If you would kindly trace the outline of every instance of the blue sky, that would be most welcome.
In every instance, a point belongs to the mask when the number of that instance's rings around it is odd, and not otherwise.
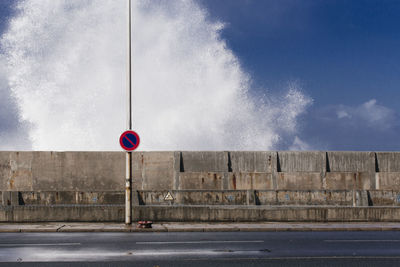
[[[329,103],[353,104],[373,97],[393,108],[397,108],[397,102],[390,93],[396,92],[400,83],[399,68],[400,51],[398,48],[400,44],[400,20],[399,15],[400,1],[339,1],[335,0],[311,1],[297,1],[289,0],[269,1],[247,0],[202,0],[203,4],[208,7],[211,17],[227,22],[227,26],[223,33],[224,38],[240,58],[246,69],[255,74],[254,78],[259,85],[278,89],[280,85],[290,79],[301,81],[306,91],[322,105]]]
[[[400,60],[400,1],[382,0],[348,1],[337,0],[309,1],[283,0],[200,0],[209,11],[211,18],[227,22],[223,35],[229,46],[236,54],[247,71],[251,73],[256,87],[262,90],[278,91],[286,83],[292,81],[299,83],[306,94],[313,98],[313,105],[304,117],[299,138],[307,143],[311,148],[343,150],[400,150],[399,140]]]
[[[7,24],[7,19],[11,16],[12,12],[12,9],[13,3],[16,1],[12,0],[4,0],[0,1],[0,19],[1,17],[0,24],[0,32],[1,34],[4,30]]]
[[[296,83],[301,87],[304,93],[313,99],[313,104],[301,118],[295,144],[283,138],[278,148],[283,149],[342,150],[400,150],[400,108],[399,104],[400,98],[400,1],[382,0],[347,1],[341,0],[316,0],[310,1],[280,0],[197,0],[200,4],[208,10],[210,20],[225,22],[225,27],[222,31],[222,37],[238,58],[245,71],[251,75],[253,85],[252,94],[277,93],[290,83]],[[0,0],[0,34],[6,27],[7,19],[11,16],[13,0]],[[1,116],[5,117],[11,108],[3,107]]]

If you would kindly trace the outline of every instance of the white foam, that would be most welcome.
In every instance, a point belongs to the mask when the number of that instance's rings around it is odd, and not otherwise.
[[[251,79],[242,68],[237,58],[226,45],[220,34],[223,24],[212,22],[207,18],[206,11],[195,2],[187,0],[151,1],[137,1],[134,7],[133,96],[133,127],[141,136],[140,150],[265,150],[274,148],[282,135],[288,136],[296,134],[298,117],[311,101],[292,85],[281,98],[256,99],[250,95]],[[24,0],[18,4],[19,11],[10,23],[10,27],[2,37],[2,44],[8,67],[10,89],[18,101],[21,120],[26,120],[33,126],[30,130],[30,138],[34,150],[120,150],[118,140],[120,133],[126,128],[126,109],[126,5],[126,1],[100,0],[71,1],[63,0]]]

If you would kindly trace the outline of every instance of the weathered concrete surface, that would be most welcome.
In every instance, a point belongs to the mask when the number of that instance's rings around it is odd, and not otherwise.
[[[133,153],[132,163],[133,183],[133,188],[144,190],[169,189],[176,188],[177,173],[179,169],[179,152],[169,152],[137,152]],[[122,170],[126,170],[124,166]]]
[[[367,190],[371,188],[371,181],[370,177],[371,177],[370,173],[364,172],[331,172],[326,174],[325,178],[326,184],[325,188],[335,190],[347,190],[360,189]]]
[[[79,222],[120,222],[124,221],[124,215],[125,209],[124,205],[38,205],[36,206],[0,206],[0,222],[54,222],[61,221],[70,222],[74,221]]]
[[[186,189],[216,189],[216,190],[224,188],[224,172],[183,172],[179,174],[179,189],[185,190]]]
[[[378,152],[376,153],[377,163],[377,168],[379,172],[400,172],[400,152]]]
[[[232,172],[234,173],[229,173],[228,178],[228,189],[233,190],[250,190],[254,189],[258,190],[267,189],[274,189],[274,177],[272,173],[244,172]]]
[[[261,151],[236,151],[232,152],[229,152],[230,162],[228,162],[230,168],[232,172],[247,173],[271,173],[276,170],[277,162],[276,163],[277,157],[277,153],[269,151],[265,152]]]
[[[0,191],[109,191],[124,190],[125,164],[125,153],[121,152],[0,152]],[[179,161],[176,161],[178,152],[138,152],[133,154],[133,163],[132,163],[134,186],[140,189],[169,189],[174,187],[176,182],[176,172],[179,167]]]
[[[333,152],[327,152],[329,165],[328,167],[329,171],[334,172],[367,172],[371,173],[375,172],[375,152],[358,152],[346,151],[344,152],[336,151]]]
[[[300,190],[140,190],[135,192],[137,199],[136,203],[142,205],[346,205],[350,206],[355,203],[359,206],[368,206],[368,193],[371,202],[370,206],[397,205],[400,198],[397,192],[389,190],[384,191],[380,190],[369,191],[363,190]],[[42,192],[4,192],[3,197],[9,197],[3,200],[4,206],[23,205],[27,206],[32,205],[99,205],[116,204],[123,205],[125,202],[125,195],[124,191],[94,192],[52,191],[44,191]],[[165,198],[168,192],[172,195],[173,200],[166,200]]]
[[[380,172],[375,175],[377,187],[376,189],[387,190],[393,189],[394,190],[400,190],[400,172]]]
[[[206,151],[185,151],[181,152],[180,167],[180,171],[189,172],[228,172],[228,152]]]
[[[148,206],[140,206],[133,206],[133,220],[172,221],[214,222],[221,221],[247,221],[251,222],[264,221],[330,222],[337,221],[351,222],[355,221],[400,222],[400,207],[354,207],[322,206],[263,206],[253,205],[249,206],[237,205],[190,205],[162,206],[158,205]],[[46,206],[5,206],[0,207],[0,222],[54,222],[58,221],[81,222],[123,222],[124,218],[124,205],[58,205],[52,206],[48,205]]]
[[[279,165],[280,172],[321,172],[325,169],[326,157],[325,158],[326,153],[319,151],[284,151],[278,152],[279,160],[278,167]]]
[[[293,189],[291,190],[299,189],[314,190],[323,189],[323,183],[321,173],[305,172],[292,172],[288,173],[280,172],[277,176],[277,189],[283,190],[284,189],[288,190]]]
[[[59,205],[68,204],[82,205],[95,204],[93,205],[102,204],[121,204],[121,205],[125,203],[125,191],[112,191],[90,192],[66,191],[43,191],[37,192],[31,191],[29,192],[16,192],[18,197],[19,205],[54,205],[61,204]]]
[[[400,206],[400,191],[396,190],[368,190],[367,193],[370,200],[370,206]]]
[[[250,152],[187,152],[139,152],[133,153],[133,187],[142,190],[190,189],[243,190],[279,189],[284,190],[309,189],[349,190],[358,189],[368,190],[400,188],[400,152]],[[0,152],[0,191],[113,191],[124,190],[124,180],[125,156],[123,152]]]
[[[139,191],[138,196],[140,205],[235,205],[262,205],[266,206],[283,205],[322,205],[326,206],[330,205],[335,206],[373,206],[373,200],[377,200],[375,206],[379,206],[379,203],[386,205],[396,206],[397,201],[393,200],[390,203],[388,199],[383,202],[379,202],[380,195],[381,191],[376,191],[368,197],[368,192],[363,190],[347,191],[349,190],[172,190],[168,191]],[[172,195],[173,200],[164,200],[168,192]],[[385,192],[386,196],[392,195],[392,192]]]
[[[152,209],[151,205],[170,206],[188,206],[209,205],[216,209],[224,206],[231,207],[236,206],[251,210],[253,206],[261,209],[270,206],[300,205],[316,206],[314,205],[369,207],[400,206],[400,152],[337,152],[307,151],[303,152],[249,151],[238,151],[174,152],[133,152],[133,203]],[[55,209],[73,209],[71,218],[77,218],[79,207],[70,204],[94,206],[97,210],[99,205],[114,204],[120,205],[124,203],[125,152],[0,152],[0,203],[3,209],[0,213],[5,218],[22,220],[40,205],[40,209],[50,205]],[[163,198],[168,190],[176,197],[173,201],[165,202]],[[14,208],[23,208],[21,216]],[[227,211],[221,208],[222,219]],[[41,219],[46,220],[47,214],[43,213]],[[244,216],[253,214],[249,210]],[[34,212],[32,218],[37,218]],[[49,220],[53,218],[50,213]],[[211,215],[202,214],[206,217]]]
[[[400,152],[377,152],[376,155],[376,164],[375,183],[376,189],[381,190],[400,190]]]
[[[0,152],[0,191],[75,191],[83,190],[96,191],[123,190],[124,186],[124,181],[119,177],[124,177],[125,173],[124,154],[117,152],[103,152],[101,153],[89,152]]]
[[[1,204],[5,206],[15,205],[19,205],[19,193],[14,191],[6,191],[2,192],[2,203],[0,203]]]
[[[385,222],[400,222],[400,207],[332,207],[320,206],[316,207],[312,206],[273,206],[269,207],[261,206],[251,206],[247,207],[239,206],[142,206],[136,206],[133,220],[173,221],[200,222],[225,221],[237,222],[244,221],[254,222],[259,221],[280,221],[287,222],[291,221],[302,222],[336,222],[340,221],[351,222],[356,222],[367,221],[372,222],[376,221]]]

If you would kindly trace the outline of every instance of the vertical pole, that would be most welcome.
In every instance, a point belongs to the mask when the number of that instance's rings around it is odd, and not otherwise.
[[[132,80],[131,69],[132,65],[131,56],[132,52],[131,45],[131,25],[132,21],[131,16],[132,18],[131,9],[131,0],[128,0],[128,51],[127,74],[127,129],[130,130],[132,129],[132,115],[131,96]],[[126,190],[125,195],[126,193],[125,210],[125,224],[131,224],[131,218],[132,220],[131,212],[132,208],[131,195],[132,173],[131,167],[132,159],[132,152],[126,152]]]

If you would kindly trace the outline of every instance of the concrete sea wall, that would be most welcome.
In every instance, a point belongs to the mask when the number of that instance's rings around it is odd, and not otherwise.
[[[205,151],[197,152],[185,151],[160,152],[134,152],[132,161],[133,179],[133,218],[163,221],[335,221],[400,221],[400,152],[342,152],[306,151],[302,152],[280,151]],[[125,152],[0,152],[0,221],[124,221],[124,202]],[[165,199],[168,192],[174,199]]]

